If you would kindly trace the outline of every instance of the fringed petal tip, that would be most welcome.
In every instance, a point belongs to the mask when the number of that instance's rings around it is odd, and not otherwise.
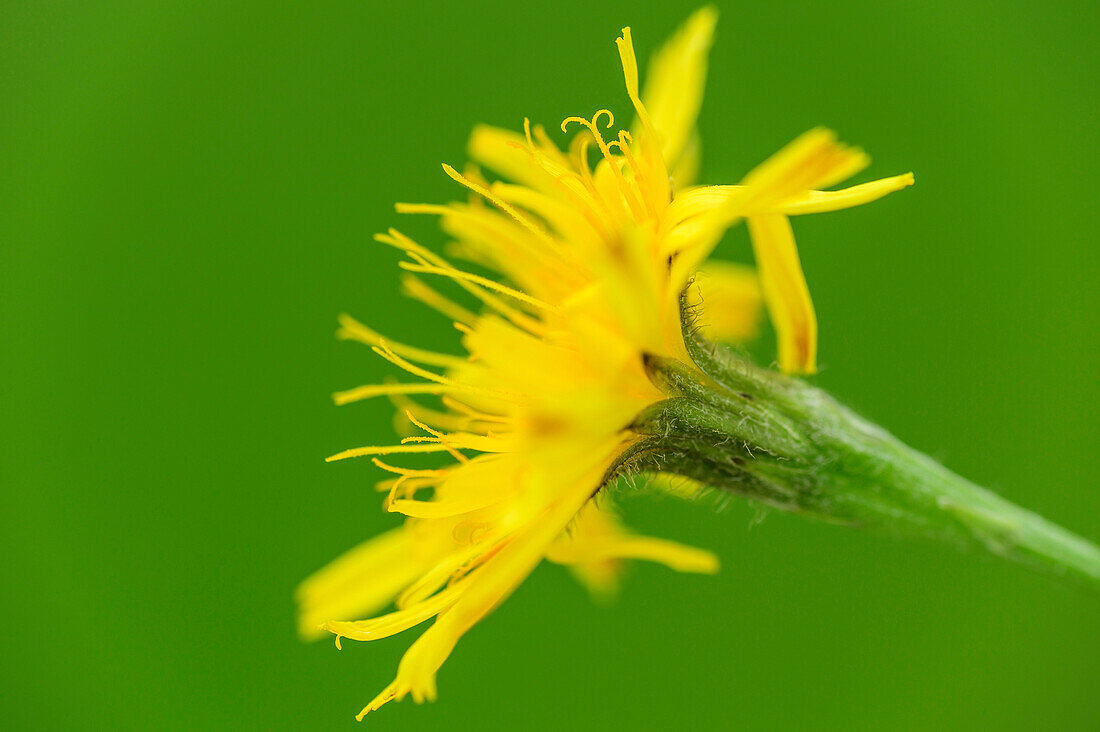
[[[437,701],[438,693],[435,675],[431,674],[419,680],[419,683],[412,683],[395,681],[388,686],[356,715],[356,720],[361,722],[370,713],[393,701],[400,702],[407,696],[411,696],[414,702],[418,704]]]

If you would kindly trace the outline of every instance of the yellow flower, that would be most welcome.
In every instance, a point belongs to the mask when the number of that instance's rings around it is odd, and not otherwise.
[[[680,298],[686,287],[708,306],[705,320],[713,337],[744,339],[753,333],[762,299],[779,333],[779,366],[790,373],[814,371],[817,326],[787,217],[844,208],[873,200],[913,182],[910,174],[831,192],[817,191],[849,177],[869,162],[861,151],[838,144],[833,133],[817,128],[800,137],[735,185],[691,187],[699,150],[695,127],[717,13],[706,7],[695,13],[654,58],[642,93],[629,28],[616,40],[628,95],[637,116],[630,131],[616,130],[609,110],[563,120],[561,130],[574,133],[562,150],[541,127],[524,123],[523,134],[481,126],[470,136],[469,156],[499,178],[492,183],[471,165],[463,174],[444,164],[444,172],[468,191],[468,200],[444,205],[397,204],[398,212],[436,214],[453,242],[451,254],[498,274],[492,279],[458,268],[393,228],[376,239],[405,253],[403,290],[455,322],[467,356],[461,358],[398,343],[343,315],[339,335],[362,342],[417,380],[363,386],[334,395],[338,404],[386,394],[397,403],[402,422],[416,431],[397,445],[353,448],[328,459],[367,456],[395,477],[382,483],[387,510],[405,515],[405,524],[354,549],[303,583],[299,590],[301,633],[308,638],[325,631],[358,641],[383,638],[436,618],[404,655],[394,680],[359,715],[410,694],[417,702],[436,697],[436,673],[462,635],[507,597],[543,558],[568,565],[596,594],[613,590],[619,562],[639,558],[662,562],[680,571],[715,572],[718,560],[707,552],[632,534],[619,523],[610,505],[592,501],[619,456],[637,439],[628,426],[642,410],[665,397],[645,375],[644,353],[690,362],[681,333]],[[727,229],[744,219],[748,222],[760,275],[734,265],[703,265]],[[432,452],[449,454],[451,462],[440,469],[391,466],[391,454]],[[479,306],[476,312],[431,288],[429,279],[448,281]],[[392,602],[396,610],[370,620],[347,620],[380,611]],[[420,405],[410,395],[427,395],[436,406]]]

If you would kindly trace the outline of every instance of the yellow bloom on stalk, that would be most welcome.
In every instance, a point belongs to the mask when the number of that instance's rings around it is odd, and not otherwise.
[[[335,395],[338,404],[381,395],[391,396],[415,433],[396,445],[352,448],[328,459],[366,456],[394,477],[382,483],[387,510],[407,516],[403,525],[354,549],[304,582],[299,590],[301,634],[310,638],[326,630],[340,638],[373,641],[436,618],[404,655],[394,680],[359,715],[410,694],[417,701],[436,698],[436,673],[462,635],[504,600],[544,558],[568,565],[597,593],[613,589],[619,561],[634,558],[661,562],[681,571],[715,572],[719,562],[708,552],[633,534],[620,524],[610,505],[591,500],[619,456],[637,439],[628,426],[642,410],[665,397],[642,368],[644,353],[690,362],[681,333],[680,296],[687,287],[708,306],[705,320],[713,337],[742,340],[753,333],[761,297],[778,332],[780,368],[807,374],[815,368],[816,323],[789,225],[790,215],[834,210],[864,203],[913,183],[909,174],[832,192],[819,191],[854,174],[869,163],[862,151],[840,145],[831,132],[817,128],[801,136],[735,185],[691,187],[699,150],[695,130],[716,14],[708,7],[696,12],[653,59],[642,93],[629,27],[616,42],[635,119],[631,131],[617,130],[609,110],[563,120],[561,130],[572,135],[561,149],[542,128],[525,122],[522,134],[484,126],[475,129],[468,144],[471,158],[500,179],[491,182],[475,168],[443,170],[468,192],[468,200],[444,205],[398,204],[398,212],[437,214],[457,256],[499,274],[492,279],[463,270],[393,228],[376,239],[404,253],[404,291],[454,321],[467,356],[461,358],[400,344],[344,315],[340,336],[362,341],[416,380],[358,387]],[[743,219],[748,223],[760,276],[740,266],[703,264],[727,229]],[[390,462],[401,453],[446,453],[452,462],[440,468],[403,467]],[[427,283],[434,278],[458,286],[477,310],[446,297]],[[395,611],[356,621],[393,603]],[[435,405],[421,405],[411,395],[426,395]]]

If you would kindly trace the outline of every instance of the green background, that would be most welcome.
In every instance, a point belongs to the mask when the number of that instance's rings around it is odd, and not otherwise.
[[[291,596],[298,579],[394,520],[380,511],[369,463],[323,464],[333,451],[389,438],[389,406],[383,401],[333,408],[328,393],[393,373],[365,348],[334,340],[335,315],[344,309],[414,343],[452,338],[448,324],[398,299],[393,255],[370,242],[371,233],[397,223],[392,200],[442,201],[459,193],[438,163],[462,163],[466,132],[479,120],[517,128],[525,114],[552,127],[565,115],[627,109],[613,38],[630,23],[642,58],[690,11],[692,3],[317,2],[304,4],[148,2],[5,3],[0,18],[0,268],[2,424],[0,712],[7,728],[353,729],[352,715],[389,680],[416,630],[375,644],[298,643]],[[1095,1],[886,3],[871,1],[724,3],[703,115],[704,180],[730,183],[806,127],[826,123],[876,156],[869,177],[915,170],[918,186],[872,206],[794,222],[821,322],[821,385],[957,471],[1095,540],[1100,538],[1097,448],[1100,383],[1100,211],[1098,10]],[[933,546],[904,544],[774,514],[752,528],[753,509],[736,502],[723,509],[643,495],[625,503],[633,524],[717,550],[725,564],[719,577],[682,576],[655,566],[636,566],[617,605],[596,607],[559,567],[541,567],[495,615],[467,634],[439,675],[440,702],[392,705],[366,721],[374,729],[784,729],[1097,729],[1100,725],[1100,600],[1019,568]],[[399,222],[428,241],[441,242],[428,218]],[[724,245],[732,257],[745,255],[743,231]]]

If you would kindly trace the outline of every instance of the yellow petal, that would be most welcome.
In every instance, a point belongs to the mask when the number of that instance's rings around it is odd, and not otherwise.
[[[860,150],[838,143],[835,133],[823,128],[815,128],[801,135],[748,174],[739,186],[732,191],[721,205],[708,208],[704,216],[695,216],[680,223],[666,236],[662,246],[667,254],[678,253],[670,279],[674,286],[682,286],[709,255],[727,229],[743,218],[771,210],[786,201],[802,196],[815,187],[830,185],[853,174],[867,165],[870,159]]]
[[[611,558],[645,560],[663,564],[676,571],[694,573],[712,574],[717,572],[720,565],[717,557],[711,552],[660,538],[635,535],[626,535],[615,541],[591,548],[593,558]]]
[[[355,340],[371,346],[376,346],[384,341],[390,349],[406,358],[422,363],[447,367],[458,365],[464,363],[464,359],[454,356],[398,343],[383,336],[354,318],[347,314],[339,314],[338,319],[340,326],[337,332],[337,337],[342,339]]]
[[[668,170],[674,195],[678,195],[678,191],[690,186],[696,181],[700,165],[701,151],[701,145],[698,133],[694,133],[689,139],[674,165]]]
[[[681,572],[715,573],[718,568],[718,560],[712,553],[670,541],[636,534],[622,525],[609,504],[598,505],[591,500],[581,511],[566,531],[549,546],[545,555],[548,560],[567,566],[597,600],[606,599],[616,592],[622,561],[631,559],[654,561]]]
[[[642,97],[653,127],[661,138],[661,150],[669,170],[677,169],[685,152],[689,147],[702,101],[707,71],[707,59],[717,18],[717,10],[712,6],[706,6],[696,11],[652,58],[648,67]],[[690,180],[674,179],[678,186],[690,185]],[[680,168],[680,174],[691,170]],[[641,133],[636,127],[635,136]]]
[[[461,588],[461,597],[439,615],[435,623],[412,644],[401,660],[395,681],[359,714],[365,714],[394,699],[399,700],[410,693],[417,702],[433,699],[435,695],[435,675],[462,635],[508,596],[542,559],[548,545],[563,529],[588,500],[610,462],[618,440],[592,446],[589,455],[600,455],[599,461],[592,465],[582,458],[581,467],[563,468],[561,457],[553,462],[559,468],[545,475],[557,474],[544,488],[549,494],[560,496],[507,545],[475,572],[450,588]],[[580,455],[572,455],[573,467]]]
[[[526,139],[523,135],[507,130],[487,125],[479,125],[472,131],[468,144],[468,152],[473,159],[511,180],[540,190],[553,189],[552,177],[536,161],[526,146]]]
[[[805,280],[788,217],[772,214],[749,217],[748,224],[765,300],[777,333],[779,366],[784,372],[810,374],[816,371],[817,325],[816,317]]]
[[[610,560],[637,559],[661,563],[680,572],[715,573],[719,566],[717,557],[710,552],[667,540],[635,534],[621,525],[613,516],[609,516],[604,510],[593,510],[572,526],[570,531],[553,544],[547,551],[547,559],[556,563],[580,566],[603,563]]]
[[[780,203],[803,195],[810,189],[830,186],[857,173],[869,164],[869,158],[862,150],[839,143],[834,132],[824,128],[814,128],[801,135],[748,174],[742,184],[748,188],[748,195],[736,201],[735,208],[740,208],[742,213],[764,211]]]
[[[361,621],[326,621],[323,625],[323,630],[338,636],[360,641],[378,640],[404,631],[427,620],[456,602],[464,589],[459,585],[453,585],[409,607],[379,617]]]
[[[889,194],[914,184],[915,180],[912,173],[905,174],[882,179],[836,191],[807,191],[803,196],[791,199],[783,203],[773,212],[788,215],[796,215],[836,211],[861,205],[872,202]]]
[[[335,619],[369,615],[383,608],[391,602],[398,592],[415,579],[423,569],[411,550],[409,539],[402,526],[375,537],[350,550],[302,582],[297,591],[299,632],[304,639],[312,639],[324,635],[320,624]]]
[[[694,500],[704,493],[707,489],[706,485],[695,480],[677,475],[660,473],[649,476],[647,485],[650,489],[664,492],[676,497],[687,500]]]
[[[759,214],[781,214],[789,216],[837,211],[869,203],[913,184],[914,178],[912,173],[906,173],[835,191],[808,190],[797,196],[786,200],[773,202],[771,207],[758,210],[746,211],[746,215]],[[747,192],[742,185],[716,185],[695,187],[680,193],[669,209],[669,217],[677,224],[698,216],[703,216],[743,197]]]
[[[761,310],[763,301],[760,283],[756,271],[750,267],[728,262],[710,260],[703,265],[688,293],[688,305],[698,306],[699,317],[696,324],[709,340],[730,343],[742,343],[758,335]]]

